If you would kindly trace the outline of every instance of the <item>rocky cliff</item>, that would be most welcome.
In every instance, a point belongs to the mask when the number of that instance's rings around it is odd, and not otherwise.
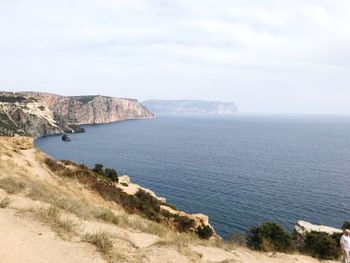
[[[197,100],[147,100],[142,103],[149,108],[153,112],[157,114],[189,114],[194,115],[201,114],[229,115],[236,114],[238,111],[235,103],[231,102],[206,101]]]
[[[34,137],[58,134],[65,132],[78,132],[83,130],[77,125],[86,124],[96,124],[107,123],[124,120],[153,118],[154,116],[147,108],[134,99],[125,99],[101,96],[85,96],[69,97],[46,93],[26,92],[13,94],[2,92],[0,95],[0,135],[25,135]]]

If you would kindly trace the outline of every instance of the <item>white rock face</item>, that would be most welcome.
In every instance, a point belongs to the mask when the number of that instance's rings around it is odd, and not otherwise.
[[[342,230],[340,229],[322,225],[315,225],[311,223],[304,221],[300,220],[295,224],[294,231],[294,237],[297,242],[297,245],[302,246],[304,241],[305,237],[306,234],[313,231],[318,232],[323,232],[328,234],[331,235],[335,233],[342,233]]]
[[[327,226],[321,225],[315,225],[311,223],[305,221],[299,220],[296,224],[294,228],[294,229],[298,234],[303,235],[304,235],[309,232],[314,231],[319,232],[323,232],[331,235],[335,233],[342,233],[342,230],[340,229],[335,228]]]

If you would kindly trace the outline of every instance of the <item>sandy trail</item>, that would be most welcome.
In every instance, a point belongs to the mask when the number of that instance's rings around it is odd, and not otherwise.
[[[0,234],[1,232],[0,259],[0,263],[45,263],[49,262],[56,263],[84,263],[88,262],[97,263],[103,263],[105,262],[95,248],[87,243],[64,241],[60,239],[50,230],[39,223],[30,221],[16,216],[14,210],[6,209],[0,209]]]

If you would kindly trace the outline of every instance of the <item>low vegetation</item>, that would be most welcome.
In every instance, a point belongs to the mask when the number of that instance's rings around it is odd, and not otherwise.
[[[17,96],[13,95],[9,96],[0,95],[0,102],[5,103],[9,103],[22,102],[27,100],[28,99],[22,96]]]
[[[4,208],[3,209],[8,207],[9,206],[11,201],[10,200],[8,197],[6,197],[0,201],[0,208]]]
[[[103,165],[101,164],[95,164],[95,167],[91,170],[94,172],[98,174],[99,175],[104,176],[108,178],[112,181],[114,182],[118,182],[118,177],[117,172],[113,169],[107,168],[103,169]]]
[[[295,248],[291,235],[280,226],[273,222],[266,222],[259,226],[251,228],[247,236],[247,243],[249,247],[255,250],[259,250],[267,252],[267,251],[290,252],[296,249]]]
[[[31,211],[35,218],[40,221],[43,222],[51,227],[61,238],[65,239],[69,239],[74,235],[77,233],[79,225],[74,222],[74,221],[67,219],[61,219],[61,212],[58,208],[50,206],[49,208],[41,208],[34,210]]]
[[[340,257],[339,243],[340,235],[330,235],[326,233],[320,232],[316,232],[312,231],[312,232],[306,234],[303,248],[303,252],[317,258],[327,260],[336,259]]]
[[[24,135],[24,133],[20,130],[18,128],[15,123],[11,120],[7,114],[0,112],[0,135],[3,136],[14,136],[15,134]]]
[[[350,221],[345,221],[342,226],[342,230],[349,229],[350,229]]]
[[[97,96],[75,96],[71,97],[71,98],[79,101],[83,103],[84,104],[86,104],[93,100],[95,100],[93,99]]]
[[[195,226],[195,221],[192,219],[185,216],[175,215],[174,218],[175,218],[174,220],[176,224],[176,227],[179,232],[188,232],[194,228]]]
[[[292,252],[298,249],[300,253],[309,255],[322,260],[332,260],[337,259],[341,256],[340,245],[339,243],[342,233],[336,233],[331,235],[323,232],[318,232],[312,231],[305,234],[303,241],[297,247],[291,235],[280,226],[273,222],[267,222],[259,226],[251,228],[247,235],[238,234],[234,234],[229,237],[229,242],[241,245],[246,245],[250,248],[256,250],[268,252]],[[348,221],[343,224],[342,229],[349,229]]]
[[[1,188],[7,191],[7,193],[12,194],[16,194],[24,190],[26,186],[23,182],[17,179],[11,177],[7,177],[0,180],[0,188]]]
[[[83,239],[81,239],[85,242],[87,242],[93,244],[97,249],[103,253],[103,254],[108,256],[112,254],[113,250],[113,245],[114,243],[111,238],[109,234],[105,232],[99,232],[92,234],[88,234],[84,235]]]
[[[238,246],[245,247],[247,246],[247,237],[245,233],[241,233],[235,232],[237,233],[231,233],[228,238],[228,242],[230,243]]]
[[[202,225],[197,228],[196,232],[199,237],[203,239],[208,239],[213,235],[213,231],[212,228],[207,225]]]
[[[102,164],[96,164],[94,168],[90,169],[84,165],[79,165],[69,161],[64,161],[58,162],[50,158],[46,158],[45,163],[50,169],[50,170],[59,175],[65,177],[75,178],[81,183],[87,186],[92,190],[100,194],[105,200],[114,202],[120,204],[128,213],[133,214],[135,213],[155,222],[173,226],[180,232],[187,232],[192,231],[199,233],[206,231],[207,235],[201,235],[205,238],[209,238],[213,233],[212,228],[210,232],[206,227],[204,231],[199,231],[194,228],[195,224],[194,220],[185,216],[181,216],[167,212],[161,209],[161,205],[172,207],[174,207],[159,200],[147,192],[141,189],[134,195],[126,194],[122,189],[115,187],[112,176],[117,176],[117,173],[112,169],[104,169]],[[118,223],[118,219],[113,217],[109,212],[95,217],[103,220],[112,221],[116,224]],[[54,201],[55,205],[69,211],[71,207],[77,210],[74,206],[66,207]]]

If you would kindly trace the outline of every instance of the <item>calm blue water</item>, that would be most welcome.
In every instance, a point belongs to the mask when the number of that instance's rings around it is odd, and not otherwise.
[[[212,224],[220,235],[227,237],[228,233],[236,231],[245,231],[249,228],[268,220],[276,221],[291,230],[296,220],[301,219],[315,223],[339,227],[346,220],[350,220],[350,117],[296,117],[290,116],[278,117],[270,116],[202,117],[168,117],[162,116],[152,120],[129,121],[97,126],[85,126],[86,133],[72,135],[72,142],[61,142],[60,137],[49,137],[36,140],[37,147],[54,157],[60,159],[69,159],[92,166],[96,163],[102,163],[106,166],[116,168],[119,174],[128,174],[133,181],[155,191],[158,195],[166,197],[168,201],[183,210],[193,213],[203,213],[209,215]]]

